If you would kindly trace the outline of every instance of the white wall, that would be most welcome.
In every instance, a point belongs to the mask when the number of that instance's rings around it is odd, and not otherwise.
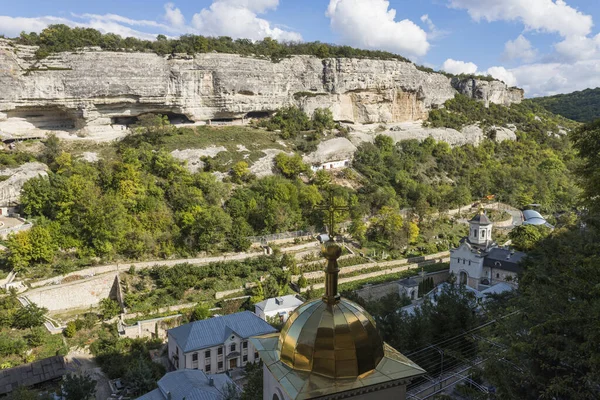
[[[236,360],[236,368],[244,367],[248,362],[255,362],[259,359],[255,357],[255,349],[252,344],[248,339],[243,339],[233,334],[221,345],[190,352],[183,354],[177,345],[175,340],[169,335],[168,346],[169,358],[174,366],[173,357],[175,354],[179,353],[180,360],[178,369],[199,369],[209,373],[221,373],[229,370],[229,361],[226,356],[231,353],[231,345],[235,343],[235,352],[241,353]],[[223,351],[222,355],[217,354],[219,347],[223,347]],[[210,357],[206,357],[205,353],[210,350]],[[197,361],[193,361],[194,354],[197,354]],[[247,342],[247,348],[243,348],[243,342]],[[219,368],[219,361],[223,362],[222,368]],[[210,371],[207,371],[206,365],[210,365]],[[247,361],[244,361],[244,356],[247,356]]]

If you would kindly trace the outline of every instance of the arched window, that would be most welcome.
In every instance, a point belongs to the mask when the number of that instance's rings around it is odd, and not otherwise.
[[[475,229],[474,232],[474,237],[477,238],[477,229]]]
[[[273,394],[272,400],[280,400],[277,394]]]
[[[485,238],[486,237],[486,233],[485,230],[482,230],[481,233],[481,238]]]
[[[498,272],[496,275],[496,278],[500,279],[498,278],[500,278],[500,274]]]

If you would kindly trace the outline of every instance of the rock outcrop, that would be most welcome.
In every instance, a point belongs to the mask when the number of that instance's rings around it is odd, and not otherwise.
[[[47,167],[45,164],[37,162],[30,162],[22,165],[16,168],[4,169],[0,170],[0,176],[9,176],[9,178],[1,182],[0,183],[0,205],[6,206],[19,203],[21,192],[24,183],[30,179],[40,176],[47,176]]]
[[[161,56],[151,53],[88,51],[59,53],[38,61],[33,56],[36,47],[15,45],[12,41],[0,40],[0,131],[13,136],[38,136],[50,131],[75,133],[93,137],[97,132],[110,130],[114,138],[141,114],[152,112],[167,114],[174,122],[191,123],[234,121],[269,115],[284,106],[296,104],[310,114],[317,107],[330,107],[336,120],[357,123],[392,123],[424,119],[430,110],[441,106],[459,91],[484,101],[508,104],[522,100],[522,91],[509,88],[501,82],[477,82],[454,84],[445,75],[420,71],[411,63],[389,60],[347,59],[323,59],[307,56],[295,56],[276,63],[267,60],[230,54],[199,54],[195,56]]]

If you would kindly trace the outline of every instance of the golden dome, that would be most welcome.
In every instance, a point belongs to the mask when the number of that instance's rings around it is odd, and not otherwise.
[[[321,299],[308,302],[299,307],[289,318],[279,336],[278,349],[280,361],[294,370],[310,372],[330,378],[356,378],[375,369],[384,356],[384,344],[371,317],[362,307],[344,298],[330,302]]]

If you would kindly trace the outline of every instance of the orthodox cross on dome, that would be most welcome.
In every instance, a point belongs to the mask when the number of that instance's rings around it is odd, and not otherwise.
[[[340,296],[338,293],[338,282],[339,268],[337,260],[342,255],[342,248],[334,241],[335,235],[335,213],[349,210],[349,207],[345,206],[335,206],[333,191],[329,190],[329,198],[326,204],[316,208],[325,211],[329,213],[329,232],[330,240],[322,245],[322,254],[327,260],[325,290],[325,294],[323,297],[323,301],[330,305],[334,305],[340,301]]]
[[[315,209],[327,212],[329,221],[328,228],[328,233],[331,241],[335,241],[334,240],[336,234],[335,229],[335,216],[336,212],[348,211],[350,207],[344,206],[336,206],[333,192],[330,188],[329,193],[329,197],[324,205],[316,207]]]

